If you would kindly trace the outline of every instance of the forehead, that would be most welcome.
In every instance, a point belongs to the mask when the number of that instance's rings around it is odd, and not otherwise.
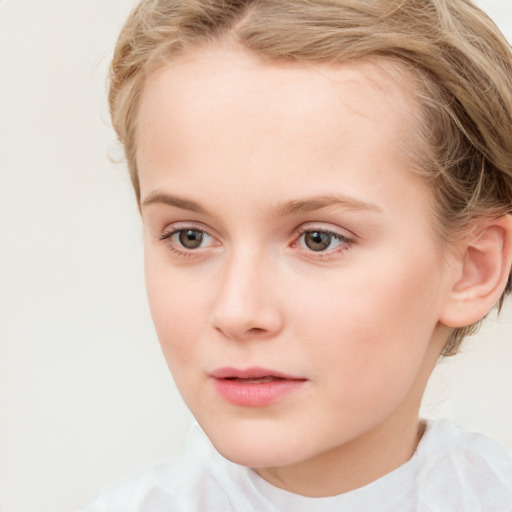
[[[137,157],[142,199],[156,189],[178,186],[188,190],[201,184],[214,191],[221,183],[225,190],[231,188],[237,193],[261,194],[263,189],[281,189],[285,185],[290,197],[303,194],[304,185],[319,188],[318,194],[326,194],[329,181],[356,192],[364,182],[370,182],[377,191],[384,180],[391,188],[400,177],[396,170],[412,167],[405,149],[414,132],[415,106],[409,89],[397,80],[385,64],[372,62],[356,62],[338,66],[264,62],[248,53],[219,46],[204,49],[158,70],[148,82],[141,100],[136,136]]]
[[[319,125],[324,127],[333,120],[328,114],[340,106],[350,109],[352,113],[380,125],[382,129],[389,130],[391,120],[397,129],[405,128],[402,135],[410,133],[416,119],[415,113],[418,109],[412,93],[412,75],[399,65],[385,60],[357,61],[338,66],[322,64],[300,64],[292,62],[266,62],[251,54],[241,50],[212,45],[185,56],[173,63],[160,68],[148,79],[142,97],[138,117],[136,142],[138,147],[144,140],[144,127],[149,125],[154,128],[158,118],[167,125],[174,119],[181,124],[181,129],[198,128],[193,124],[204,122],[213,130],[220,124],[227,128],[225,120],[238,120],[237,132],[240,128],[240,117],[245,116],[252,131],[260,128],[262,132],[280,128],[279,124],[304,129],[306,121],[311,132]],[[202,134],[196,129],[190,135],[197,139]],[[388,120],[387,126],[382,126],[383,118]]]

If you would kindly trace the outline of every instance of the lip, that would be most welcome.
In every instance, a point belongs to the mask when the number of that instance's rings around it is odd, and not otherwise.
[[[242,369],[225,367],[217,369],[209,373],[216,391],[228,402],[234,405],[248,407],[262,407],[273,404],[303,386],[307,380],[303,377],[286,374],[275,370],[257,367]]]

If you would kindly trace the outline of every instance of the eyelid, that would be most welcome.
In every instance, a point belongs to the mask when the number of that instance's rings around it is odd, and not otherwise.
[[[181,221],[177,222],[173,222],[169,224],[166,224],[164,228],[160,230],[160,234],[156,236],[160,239],[167,238],[173,234],[180,231],[191,230],[195,230],[200,231],[215,239],[218,239],[218,236],[214,234],[210,228],[201,223],[192,221]]]
[[[303,224],[297,228],[297,233],[301,235],[307,232],[317,231],[327,233],[332,235],[338,237],[345,239],[348,241],[354,242],[357,237],[354,233],[344,228],[339,227],[334,225],[330,223],[314,222],[310,222]]]

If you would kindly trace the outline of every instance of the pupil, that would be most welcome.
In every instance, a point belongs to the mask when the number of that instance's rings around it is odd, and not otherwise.
[[[202,241],[203,237],[203,232],[196,230],[185,230],[180,232],[179,237],[180,242],[185,248],[192,249],[199,247]]]
[[[306,233],[305,238],[305,243],[308,248],[314,251],[318,251],[325,250],[330,244],[331,240],[331,236],[329,234],[322,232],[318,232],[314,231]]]

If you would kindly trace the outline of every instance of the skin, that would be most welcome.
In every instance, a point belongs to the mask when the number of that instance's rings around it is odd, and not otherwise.
[[[425,385],[450,331],[441,321],[448,297],[458,276],[434,234],[428,186],[414,172],[402,144],[416,128],[407,113],[416,108],[406,91],[373,64],[360,62],[338,67],[264,63],[242,51],[214,45],[156,72],[147,84],[141,101],[137,134],[137,158],[141,187],[141,208],[145,229],[145,258],[147,289],[152,315],[166,360],[186,403],[219,452],[234,462],[255,468],[262,477],[278,487],[307,496],[330,496],[358,488],[393,470],[411,457],[422,434],[417,415]],[[257,365],[306,379],[298,389],[266,407],[238,407],[225,401],[214,388],[209,373],[219,367],[249,368]],[[335,232],[326,250],[311,251],[303,231]],[[179,236],[185,229],[206,233],[196,249],[184,248]]]

